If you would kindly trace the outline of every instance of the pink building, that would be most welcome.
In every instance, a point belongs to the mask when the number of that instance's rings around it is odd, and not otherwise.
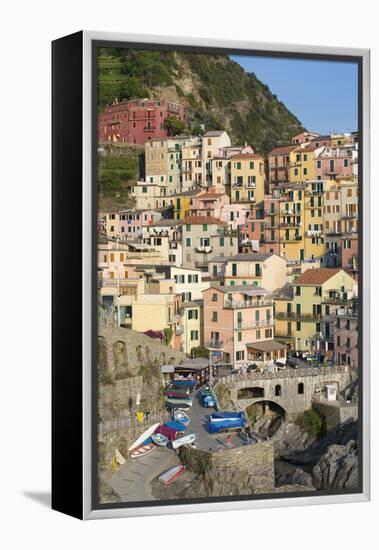
[[[358,367],[358,311],[354,304],[352,307],[347,309],[343,308],[337,310],[335,317],[334,328],[334,347],[335,361],[337,365],[350,365],[354,367]]]
[[[358,237],[357,233],[351,233],[347,234],[342,234],[342,268],[349,272],[351,275],[355,276],[358,271],[358,255],[359,251],[358,246]]]
[[[231,229],[237,230],[239,225],[240,226],[245,223],[250,211],[249,205],[243,204],[230,204],[230,197],[225,193],[220,193],[216,192],[215,188],[211,187],[209,190],[200,193],[194,196],[191,201],[190,212],[190,216],[211,216],[219,219],[228,224]]]
[[[127,210],[123,211],[120,211],[120,233],[122,238],[135,237],[142,236],[142,229],[156,221],[161,220],[161,213],[157,212],[154,210]]]
[[[116,101],[111,105],[107,105],[104,110],[98,117],[98,141],[106,141],[132,143],[142,145],[147,141],[152,139],[168,137],[168,132],[165,126],[166,117],[174,117],[185,122],[187,118],[187,114],[183,106],[178,103],[172,102],[165,99],[134,99],[132,100],[124,100],[120,102]]]
[[[269,186],[271,192],[272,187],[280,183],[289,181],[290,161],[289,153],[293,151],[296,145],[289,145],[275,148],[269,152],[268,157],[269,179]]]
[[[329,147],[322,147],[319,152],[315,152],[315,160],[316,164],[315,169],[315,173],[316,179],[334,179],[338,176],[343,176],[348,177],[353,175],[353,164],[352,155],[354,147],[352,144],[351,146]]]
[[[264,289],[258,286],[250,285],[233,286],[212,286],[203,292],[204,300],[204,346],[221,351],[223,362],[234,365],[236,367],[241,366],[249,361],[266,361],[286,356],[285,344],[281,344],[273,339],[274,331],[273,300],[267,297],[269,293]]]

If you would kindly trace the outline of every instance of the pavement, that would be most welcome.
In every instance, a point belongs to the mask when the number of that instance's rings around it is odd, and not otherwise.
[[[131,460],[121,467],[109,482],[113,490],[118,494],[122,501],[133,502],[154,500],[151,489],[151,482],[166,470],[181,463],[175,451],[171,449],[162,447],[156,447],[155,449],[143,457]],[[210,434],[206,429],[207,416],[216,410],[215,409],[201,407],[199,400],[200,392],[198,389],[193,395],[193,405],[190,409],[186,410],[186,414],[190,417],[191,421],[186,433],[195,433],[197,437],[195,444],[198,449],[205,450],[211,450],[239,447],[246,444],[239,434],[232,433],[230,446],[227,442],[227,438],[228,434]]]

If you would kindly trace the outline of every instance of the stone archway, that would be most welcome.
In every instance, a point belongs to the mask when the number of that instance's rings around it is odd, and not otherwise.
[[[286,417],[286,412],[282,405],[273,400],[267,399],[260,399],[258,398],[244,408],[249,420],[253,427],[255,429],[264,435],[270,437],[276,432]]]
[[[265,397],[265,389],[262,387],[246,387],[244,388],[240,388],[237,392],[237,399],[250,399],[261,398]]]

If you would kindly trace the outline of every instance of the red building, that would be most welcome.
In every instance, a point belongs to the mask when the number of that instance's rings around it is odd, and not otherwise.
[[[106,106],[103,113],[98,116],[98,139],[103,142],[107,141],[131,143],[142,145],[147,141],[152,139],[168,137],[168,133],[164,123],[167,117],[174,117],[186,123],[187,113],[182,105],[162,99],[136,99],[128,101],[126,100],[120,102],[116,101],[111,105]]]

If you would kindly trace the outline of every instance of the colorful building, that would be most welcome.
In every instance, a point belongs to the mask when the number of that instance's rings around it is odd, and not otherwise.
[[[260,155],[242,154],[240,155],[234,155],[231,160],[231,197],[232,203],[258,203],[263,200],[265,192],[265,183],[264,158]]]
[[[238,235],[229,229],[226,223],[218,219],[211,216],[189,216],[183,220],[183,267],[207,269],[209,261],[215,256],[226,255],[232,255],[238,252]]]
[[[249,254],[239,254],[232,256],[221,256],[212,258],[209,263],[209,276],[214,279],[222,282],[226,287],[233,286],[259,286],[264,288],[270,292],[285,285],[286,281],[286,263],[285,259],[275,254],[267,254],[251,253]]]
[[[247,286],[212,286],[204,292],[204,345],[220,351],[222,362],[238,367],[249,361],[267,361],[286,356],[286,345],[273,341],[274,331],[273,303],[267,291],[260,287],[249,285]]]
[[[98,138],[100,142],[104,141],[120,142],[143,145],[149,140],[168,137],[168,131],[164,123],[168,117],[174,117],[184,122],[187,120],[187,114],[185,108],[178,103],[169,101],[165,99],[146,99],[121,100],[119,103],[117,99],[112,105],[107,105],[102,113],[98,116]]]

